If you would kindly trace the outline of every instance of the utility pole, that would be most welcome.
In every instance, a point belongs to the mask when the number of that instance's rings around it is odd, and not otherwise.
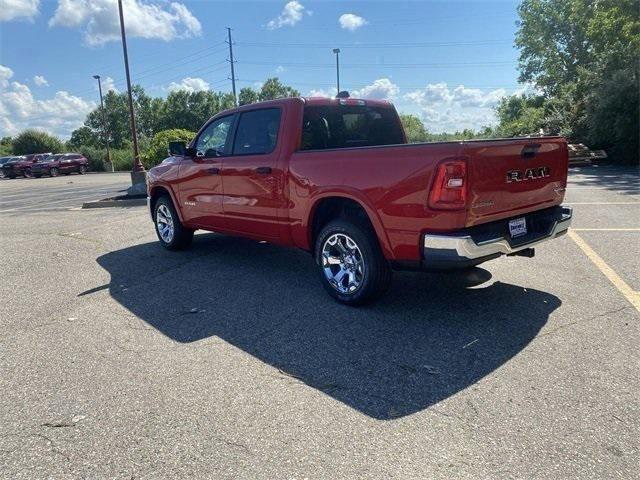
[[[238,102],[236,92],[235,76],[234,67],[234,62],[231,33],[231,28],[227,26],[228,34],[228,40],[230,60],[231,70],[232,89],[234,98],[234,102],[237,107]]]
[[[335,48],[334,50],[333,48],[333,52],[336,56],[336,66],[337,86],[337,94],[341,93],[340,92],[340,81],[339,60],[339,56],[340,50],[339,48]]]
[[[113,163],[111,159],[110,152],[108,136],[108,131],[105,111],[104,107],[103,96],[101,86],[101,79],[100,75],[95,75],[92,77],[98,81],[100,100],[102,117],[103,125],[103,132],[106,148],[107,160],[110,165],[111,171],[114,172],[114,167]]]
[[[119,15],[123,48],[128,94],[128,98],[130,113],[130,119],[132,136],[134,151],[134,160],[131,173],[132,184],[145,183],[146,181],[145,170],[140,160],[137,138],[135,115],[133,103],[128,57],[123,11],[122,0],[118,0]]]

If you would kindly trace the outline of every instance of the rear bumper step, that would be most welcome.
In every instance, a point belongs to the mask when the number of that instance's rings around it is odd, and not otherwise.
[[[572,208],[562,206],[531,213],[524,216],[530,231],[522,237],[511,239],[508,230],[508,223],[510,219],[503,220],[473,227],[449,234],[425,234],[423,238],[423,267],[428,268],[462,268],[472,266],[503,255],[510,255],[533,256],[533,247],[543,242],[565,234],[570,226],[572,218]]]

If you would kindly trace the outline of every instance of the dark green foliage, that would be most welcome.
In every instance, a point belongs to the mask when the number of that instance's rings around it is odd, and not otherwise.
[[[191,141],[195,136],[194,132],[182,129],[171,129],[157,132],[151,140],[149,146],[142,155],[142,162],[147,169],[159,164],[163,160],[168,157],[168,146],[170,141],[181,140],[187,142]]]
[[[584,143],[595,149],[605,148],[614,161],[629,163],[639,163],[639,111],[640,73],[638,59],[640,55],[640,0],[524,0],[518,9],[520,20],[515,44],[520,50],[520,80],[535,84],[542,92],[543,104],[539,107],[523,106],[516,117],[510,116],[504,100],[498,108],[499,129],[505,132],[520,131],[526,127],[540,126],[546,133],[566,135],[570,141]]]
[[[8,137],[2,137],[0,140],[0,157],[5,156],[9,156],[13,154],[13,143],[12,138],[7,136]]]
[[[58,153],[63,151],[64,147],[61,141],[57,138],[45,132],[29,129],[21,133],[13,139],[13,153],[16,155],[21,155],[35,153],[45,153],[49,152],[54,153]]]

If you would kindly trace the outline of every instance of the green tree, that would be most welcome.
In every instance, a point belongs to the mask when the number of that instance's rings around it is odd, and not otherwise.
[[[103,140],[103,135],[98,136],[91,128],[86,126],[82,126],[72,132],[71,137],[67,143],[68,148],[72,150],[81,146],[86,146],[97,147]]]
[[[152,138],[149,146],[142,155],[142,161],[146,169],[149,168],[160,163],[163,160],[168,157],[168,146],[170,141],[174,141],[181,140],[187,142],[191,141],[195,136],[194,132],[182,129],[171,129],[158,132]]]
[[[423,142],[427,141],[428,136],[427,132],[423,123],[417,116],[409,114],[401,114],[400,117],[402,123],[409,143],[414,143]]]
[[[32,129],[27,129],[13,139],[13,153],[16,155],[21,155],[35,153],[48,153],[46,152],[57,153],[62,152],[64,148],[62,142],[56,137],[45,132]]]
[[[239,105],[243,105],[255,103],[259,101],[259,93],[251,87],[245,87],[240,90],[239,95]]]
[[[123,148],[126,140],[131,140],[130,118],[127,92],[117,93],[111,90],[104,97],[105,112],[110,144],[116,149]],[[157,127],[159,112],[164,101],[160,99],[153,99],[149,97],[141,86],[133,85],[132,91],[138,136],[152,136]],[[91,129],[92,133],[98,138],[102,138],[103,124],[102,112],[99,107],[89,113],[85,122],[85,126]]]
[[[221,111],[234,107],[234,102],[233,95],[228,93],[207,91],[191,92],[183,90],[177,90],[169,93],[160,110],[160,118],[158,122],[158,130],[165,130],[178,128],[193,131],[198,131],[207,120]]]
[[[518,9],[520,20],[515,44],[520,50],[520,80],[533,83],[542,91],[545,101],[543,122],[547,131],[564,134],[572,141],[583,142],[594,148],[608,148],[616,160],[638,162],[638,148],[640,132],[638,128],[640,77],[638,58],[640,50],[640,0],[524,0]]]
[[[292,97],[296,97],[300,96],[300,92],[289,86],[283,85],[277,77],[273,77],[266,80],[262,86],[258,96],[259,101],[263,101],[272,100],[280,98]]]
[[[545,127],[544,117],[545,113],[544,104],[544,97],[526,94],[503,97],[496,108],[496,113],[499,120],[499,125],[496,130],[497,135],[503,137],[509,137],[536,134]]]
[[[0,156],[10,156],[13,152],[13,141],[11,137],[7,136],[6,137],[2,137],[0,140]]]

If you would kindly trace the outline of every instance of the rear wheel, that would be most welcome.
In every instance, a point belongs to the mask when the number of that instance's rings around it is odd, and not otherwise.
[[[377,299],[388,289],[391,278],[391,270],[382,253],[375,234],[365,222],[347,219],[337,219],[329,223],[323,228],[318,236],[315,247],[315,256],[322,283],[325,289],[335,300],[348,305],[360,305],[368,303]]]
[[[87,168],[85,165],[80,165],[78,173],[82,175],[86,174]]]
[[[186,228],[182,225],[176,211],[170,198],[165,195],[157,200],[154,209],[154,220],[156,232],[159,240],[162,246],[170,250],[181,250],[187,248],[191,243],[193,238],[194,230]]]
[[[23,172],[23,176],[26,178],[31,178],[33,177],[32,172],[30,168],[25,168]]]
[[[55,177],[59,175],[59,173],[58,168],[54,167],[52,167],[49,173],[51,177]]]

